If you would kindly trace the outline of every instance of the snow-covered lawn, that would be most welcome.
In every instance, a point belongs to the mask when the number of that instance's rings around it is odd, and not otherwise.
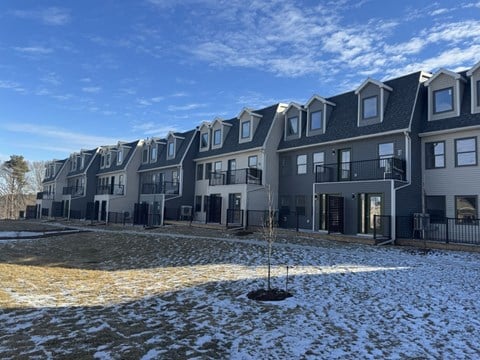
[[[278,244],[274,249],[274,285],[285,287],[286,265],[290,265],[288,286],[295,296],[279,303],[259,303],[248,300],[245,293],[265,284],[265,247],[262,241],[239,239],[226,240],[105,233],[84,233],[43,239],[4,242],[0,244],[0,358],[81,358],[118,359],[122,358],[165,359],[386,359],[424,358],[461,359],[479,358],[480,347],[480,254],[438,251],[425,255],[403,249],[331,243],[318,240],[317,246]]]

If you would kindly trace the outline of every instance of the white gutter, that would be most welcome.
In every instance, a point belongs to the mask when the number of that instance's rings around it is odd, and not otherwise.
[[[476,130],[480,129],[480,125],[472,125],[474,126],[459,127],[451,129],[449,129],[434,131],[421,133],[417,136],[421,137],[425,137],[430,136],[447,134],[456,132],[465,131]]]
[[[208,156],[209,157],[196,158],[192,160],[194,161],[201,161],[213,159],[228,156],[244,153],[250,152],[257,151],[262,149],[262,146],[259,147],[251,148],[246,149],[228,153],[224,153],[216,155]]]

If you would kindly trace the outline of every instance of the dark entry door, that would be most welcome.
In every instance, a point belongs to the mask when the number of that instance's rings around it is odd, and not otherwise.
[[[344,233],[344,198],[340,196],[328,196],[328,233]]]
[[[221,223],[221,217],[222,197],[221,196],[216,194],[211,194],[213,195],[210,195],[209,205],[208,222],[219,223]]]
[[[384,214],[383,213],[383,198],[382,194],[365,194],[361,193],[363,194],[359,194],[360,210],[359,214],[360,218],[359,220],[360,230],[359,228],[360,233],[373,234],[375,227],[377,232],[383,232],[382,223],[380,215]]]
[[[99,220],[99,213],[100,207],[100,203],[99,201],[95,201],[94,208],[94,214],[93,219],[95,220]]]
[[[102,201],[101,203],[101,207],[100,220],[102,221],[106,221],[107,202],[108,201]]]
[[[231,193],[233,194],[229,194],[229,205],[228,209],[229,213],[228,215],[229,219],[228,218],[228,223],[239,224],[241,224],[241,194],[239,193]]]

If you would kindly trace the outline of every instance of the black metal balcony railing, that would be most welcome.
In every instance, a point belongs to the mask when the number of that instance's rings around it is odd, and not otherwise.
[[[254,168],[248,168],[244,169],[226,171],[214,172],[210,173],[209,182],[210,186],[224,185],[237,184],[255,184],[260,185],[262,182],[262,170]]]
[[[36,200],[52,200],[54,197],[54,193],[52,192],[44,191],[42,192],[37,192]]]
[[[406,169],[405,160],[397,158],[387,158],[385,159],[378,159],[358,161],[337,163],[321,165],[317,165],[315,170],[317,183],[329,182],[352,181],[378,180],[391,179],[403,181],[406,179]]]
[[[124,185],[112,184],[108,184],[110,185],[97,185],[96,192],[97,195],[124,195]]]
[[[63,191],[62,194],[65,195],[71,195],[72,197],[76,197],[83,196],[84,194],[84,187],[82,186],[71,186],[67,187],[63,187]]]
[[[175,195],[179,194],[179,183],[177,182],[160,182],[156,183],[143,183],[141,187],[141,193],[144,194],[160,194]]]

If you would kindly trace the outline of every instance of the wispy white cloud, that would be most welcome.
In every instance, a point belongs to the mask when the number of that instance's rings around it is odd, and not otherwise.
[[[88,93],[97,93],[101,91],[101,87],[97,86],[91,86],[87,87],[82,87],[82,91]]]
[[[19,83],[12,81],[4,80],[0,80],[0,89],[8,89],[13,90],[17,92],[21,92],[22,93],[26,91]]]
[[[50,25],[57,26],[64,25],[68,24],[71,20],[70,11],[67,9],[55,7],[48,7],[48,8],[32,10],[15,10],[10,13],[18,18],[29,19],[39,21],[46,25]]]
[[[99,146],[101,145],[115,143],[117,139],[108,137],[92,135],[79,132],[74,132],[54,126],[45,126],[29,123],[5,123],[7,124],[0,125],[0,127],[7,131],[24,134],[33,134],[37,137],[41,137],[45,140],[43,144],[53,142],[59,146],[64,146],[76,148],[93,147]]]
[[[152,121],[146,121],[144,122],[137,122],[133,123],[131,127],[133,132],[140,134],[144,136],[154,137],[164,137],[171,131],[176,132],[180,132],[185,131],[174,125],[168,125],[158,124]]]
[[[179,105],[169,105],[167,108],[168,111],[184,111],[193,110],[205,107],[207,106],[207,104],[193,103],[189,103],[191,104]]]
[[[49,72],[40,78],[41,81],[45,83],[50,85],[57,86],[61,84],[62,82],[59,75],[54,72]]]
[[[49,54],[53,52],[53,49],[42,46],[30,46],[26,47],[14,47],[14,50],[20,53],[28,55],[45,55]]]

